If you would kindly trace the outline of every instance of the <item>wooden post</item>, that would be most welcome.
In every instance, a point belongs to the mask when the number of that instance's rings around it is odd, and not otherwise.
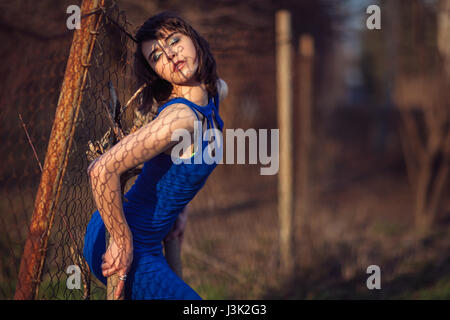
[[[293,186],[292,118],[292,57],[291,30],[291,17],[289,11],[285,10],[281,10],[276,13],[276,41],[277,83],[278,125],[280,129],[280,166],[279,171],[278,194],[279,225],[280,265],[283,271],[290,271],[293,266]]]
[[[300,263],[303,267],[309,265],[311,257],[310,252],[308,213],[310,209],[310,159],[312,140],[312,130],[311,125],[312,121],[313,87],[313,75],[314,39],[309,35],[303,35],[299,38],[298,59],[298,76],[299,102],[299,131],[300,135],[299,152],[299,171],[298,176],[300,197],[299,214],[297,222],[298,235],[299,239],[302,243],[299,259]]]
[[[28,235],[21,261],[14,299],[19,300],[37,299],[40,281],[46,255],[48,239],[50,233],[66,167],[69,156],[77,118],[82,98],[82,90],[85,83],[90,60],[100,20],[100,14],[92,14],[81,20],[81,29],[75,31],[55,116],[46,155],[42,174],[36,197]],[[82,1],[81,14],[91,12],[103,6],[104,0]]]
[[[438,11],[437,41],[437,45],[440,53],[443,58],[444,69],[447,75],[450,76],[450,15],[450,0],[440,0],[438,3],[439,13]]]

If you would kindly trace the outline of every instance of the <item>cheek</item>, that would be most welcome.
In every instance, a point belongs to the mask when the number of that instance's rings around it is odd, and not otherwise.
[[[193,43],[188,41],[183,41],[177,48],[176,50],[179,58],[186,59],[189,63],[191,67],[195,64],[196,66],[197,62],[197,56],[195,47]]]
[[[193,64],[197,65],[198,63],[198,58],[195,47],[192,45],[189,49],[189,54],[192,59]]]
[[[198,67],[198,57],[196,56],[195,55],[195,59],[193,63],[196,70]]]
[[[195,47],[191,47],[186,50],[186,57],[189,62],[189,70],[190,72],[194,72],[197,70],[198,66],[198,57],[196,53]]]
[[[157,74],[162,78],[166,80],[169,80],[171,72],[170,68],[170,64],[161,57],[157,64],[155,65],[154,69]]]

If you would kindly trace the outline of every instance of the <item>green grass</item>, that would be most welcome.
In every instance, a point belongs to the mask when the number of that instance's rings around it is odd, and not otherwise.
[[[374,232],[380,234],[388,236],[396,236],[400,235],[407,230],[405,226],[398,223],[396,223],[388,221],[378,221],[374,223],[373,227],[372,227]]]
[[[200,285],[193,289],[204,299],[209,300],[219,300],[230,299],[228,290],[229,291],[226,285],[224,284],[217,284],[201,283]]]
[[[15,291],[15,287],[16,281],[12,279],[7,280],[9,281],[1,281],[0,284],[0,295],[1,300],[8,300],[13,299]]]
[[[40,287],[39,294],[39,299],[48,300],[83,300],[83,285],[81,285],[81,289],[68,289],[66,285],[66,279],[55,281],[46,280],[42,282]],[[98,282],[91,281],[91,293],[90,300],[101,300],[105,299],[105,293],[104,286],[97,283]]]
[[[433,300],[450,300],[450,277],[446,277],[439,280],[432,285],[426,288],[419,289],[415,291],[411,292],[407,292],[401,295],[400,298],[405,299]]]

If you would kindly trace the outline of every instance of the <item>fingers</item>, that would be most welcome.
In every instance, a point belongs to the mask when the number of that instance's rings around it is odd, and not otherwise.
[[[105,253],[102,257],[102,261],[101,268],[103,272],[108,272],[109,275],[111,272],[116,273],[119,268],[116,263],[116,261],[108,256],[108,258]]]
[[[101,263],[102,269],[104,268],[106,268],[110,267],[111,263],[105,259],[103,257],[102,260],[102,265]]]
[[[114,296],[115,298],[115,300],[123,300],[124,298],[123,292],[125,283],[125,281],[121,280],[120,279],[116,288]]]
[[[118,272],[118,271],[122,269],[114,263],[114,261],[111,263],[107,261],[104,261],[101,266],[103,276],[108,277]],[[126,273],[125,271],[124,274]]]
[[[107,262],[102,263],[102,273],[104,277],[109,277],[117,273],[120,275],[124,275],[128,273],[127,272],[126,269],[115,267],[117,266],[109,266]],[[117,300],[123,300],[124,298],[124,290],[125,280],[121,280],[119,279],[117,286],[114,292],[114,299]]]
[[[109,268],[107,268],[102,270],[102,273],[104,277],[108,277],[116,273],[117,273],[118,269],[117,267],[113,266]]]
[[[122,274],[126,274],[129,267],[130,267],[132,260],[132,256],[133,258],[132,252],[125,252],[124,250],[120,251],[116,248],[112,247],[106,251],[102,256],[102,262],[101,267],[103,276],[108,277],[112,275],[117,273]]]
[[[109,273],[112,269],[116,269],[118,268],[114,268],[114,266],[103,258],[103,255],[102,257],[102,261],[103,261],[101,265],[102,272],[105,277],[107,276],[104,274],[107,270]]]

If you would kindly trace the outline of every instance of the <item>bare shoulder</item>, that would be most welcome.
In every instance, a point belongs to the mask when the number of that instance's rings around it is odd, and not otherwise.
[[[183,103],[175,103],[163,109],[155,120],[159,120],[163,124],[173,124],[174,128],[184,128],[189,130],[194,129],[194,121],[197,120],[196,114],[194,112],[190,107]]]

